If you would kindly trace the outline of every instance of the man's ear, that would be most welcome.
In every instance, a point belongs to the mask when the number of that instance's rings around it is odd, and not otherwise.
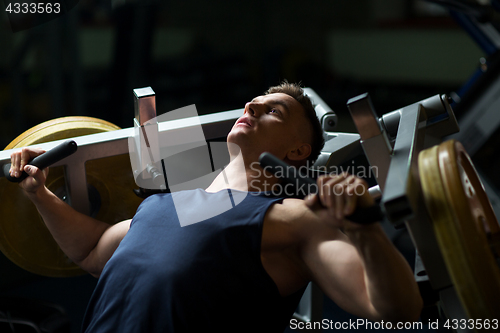
[[[296,161],[305,160],[311,153],[312,149],[310,144],[306,143],[302,143],[297,147],[295,149],[291,150],[287,153],[286,159],[290,161]]]

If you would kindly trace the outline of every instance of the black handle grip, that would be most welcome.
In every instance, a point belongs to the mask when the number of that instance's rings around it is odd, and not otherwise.
[[[55,163],[72,154],[77,151],[77,146],[76,142],[72,140],[69,140],[62,143],[48,151],[38,156],[31,160],[28,164],[38,167],[39,169],[43,169]],[[3,171],[5,178],[10,181],[18,183],[28,177],[27,173],[23,171],[20,177],[14,177],[10,176],[9,172],[11,165],[10,163],[3,166]]]
[[[268,152],[263,152],[259,158],[259,163],[263,169],[270,172],[279,178],[284,179],[293,184],[299,191],[295,194],[300,194],[300,191],[307,191],[303,193],[302,197],[304,197],[308,194],[314,194],[318,195],[318,188],[315,181],[301,173],[300,171],[301,170],[287,164]],[[365,208],[357,208],[354,213],[346,217],[348,219],[353,222],[361,224],[368,224],[380,221],[384,218],[384,214],[381,208],[378,204],[373,205],[373,206]]]

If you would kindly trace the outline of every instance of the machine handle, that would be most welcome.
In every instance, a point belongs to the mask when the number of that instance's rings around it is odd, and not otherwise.
[[[39,169],[43,169],[55,163],[72,154],[77,151],[77,146],[76,142],[72,140],[69,140],[62,143],[48,151],[38,156],[31,160],[28,164],[38,167]],[[3,172],[6,179],[12,182],[18,183],[28,177],[28,175],[24,170],[19,178],[10,176],[9,171],[11,166],[11,162],[3,166]]]
[[[259,158],[259,162],[262,168],[273,173],[278,178],[286,179],[303,188],[310,189],[310,193],[318,194],[318,189],[315,180],[304,175],[300,174],[299,170],[294,167],[287,164],[268,152],[263,152]],[[346,217],[348,219],[353,222],[361,224],[368,224],[381,221],[385,216],[379,204],[372,205],[374,206],[363,208],[359,207],[350,215]]]

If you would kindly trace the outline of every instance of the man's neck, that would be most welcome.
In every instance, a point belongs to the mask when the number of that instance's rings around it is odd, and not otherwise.
[[[233,189],[243,191],[261,192],[266,191],[271,191],[273,185],[277,184],[277,179],[264,172],[257,162],[254,161],[245,163],[244,159],[240,155],[233,159],[226,167],[215,179],[212,183],[206,190],[208,192],[217,192],[223,189]]]

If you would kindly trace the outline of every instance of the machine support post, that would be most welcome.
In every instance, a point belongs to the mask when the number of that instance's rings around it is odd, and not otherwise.
[[[388,171],[392,152],[392,148],[386,133],[381,126],[379,122],[368,93],[365,93],[349,100],[347,105],[361,138],[361,144],[370,165],[376,167],[375,177],[381,190],[384,191]]]

